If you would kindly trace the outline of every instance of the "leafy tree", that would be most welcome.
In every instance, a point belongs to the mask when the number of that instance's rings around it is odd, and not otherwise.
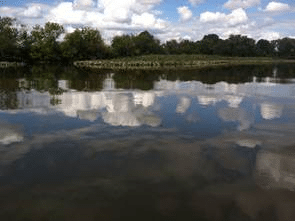
[[[158,54],[162,52],[160,45],[160,41],[157,39],[147,31],[145,31],[140,33],[140,34],[136,36],[131,35],[115,36],[112,42],[112,47],[113,51],[116,56],[132,56],[137,55],[154,54]]]
[[[270,42],[264,39],[260,39],[256,44],[257,55],[260,56],[270,56],[274,55],[274,45]]]
[[[200,52],[203,54],[207,54],[212,55],[214,52],[216,46],[219,42],[220,40],[218,35],[214,34],[208,34],[210,35],[205,35],[201,41],[199,42],[200,48]]]
[[[284,38],[276,41],[275,42],[277,46],[278,55],[282,57],[290,57],[294,58],[295,56],[295,39],[288,38]]]
[[[98,30],[96,30],[86,27],[82,29],[77,29],[72,33],[66,35],[64,40],[61,44],[62,55],[69,60],[98,59],[102,59],[110,56],[110,52],[104,43]]]
[[[164,43],[163,46],[164,52],[167,54],[180,54],[180,46],[178,42],[174,39],[173,39],[169,41],[166,41],[165,45]]]
[[[53,23],[47,22],[44,27],[37,25],[34,27],[30,37],[31,39],[31,50],[30,54],[31,56],[34,60],[45,61],[57,61],[61,60],[59,44],[57,41],[58,38],[63,32],[64,34],[64,30],[63,26],[56,23]]]
[[[133,37],[132,39],[135,43],[135,55],[154,54],[159,54],[161,51],[160,45],[160,41],[159,40],[154,38],[155,37],[148,32],[149,31],[145,31],[143,32],[142,32],[138,35]]]
[[[181,54],[195,54],[199,53],[199,49],[195,43],[191,41],[187,40],[182,40],[179,44],[179,49]]]
[[[126,35],[122,35],[124,36],[115,36],[112,41],[112,45],[111,45],[114,55],[117,56],[123,57],[127,56],[131,56],[135,54],[135,43],[133,40],[134,36]]]
[[[15,19],[8,17],[0,17],[0,59],[5,61],[6,60],[11,61],[9,60],[14,60],[18,57],[17,40],[18,33],[17,29],[13,26],[15,23],[16,19]]]
[[[255,44],[255,40],[247,37],[248,36],[235,35],[231,35],[227,40],[223,41],[223,45],[224,45],[222,52],[223,55],[232,56],[238,56],[242,57],[251,56],[255,56],[256,52]]]

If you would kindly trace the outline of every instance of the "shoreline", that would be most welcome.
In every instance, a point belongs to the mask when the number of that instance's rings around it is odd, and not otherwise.
[[[258,65],[278,63],[295,63],[295,60],[281,59],[274,58],[254,57],[221,57],[213,56],[191,55],[151,55],[147,56],[143,56],[124,58],[119,59],[101,60],[97,60],[77,61],[73,62],[74,66],[79,68],[102,69],[179,69],[193,69],[198,68],[218,66],[235,65]]]

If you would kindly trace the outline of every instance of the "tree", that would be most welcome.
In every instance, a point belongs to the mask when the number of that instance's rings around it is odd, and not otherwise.
[[[173,39],[169,41],[166,41],[165,45],[164,43],[163,46],[164,52],[167,54],[180,54],[180,46],[178,42],[174,39]]]
[[[232,56],[238,56],[242,57],[251,56],[255,56],[256,54],[255,40],[247,37],[248,36],[234,35],[230,35],[230,37],[222,43],[224,44],[223,51],[222,50],[223,55]]]
[[[205,35],[201,41],[199,43],[200,48],[200,52],[203,54],[207,54],[212,55],[214,53],[216,45],[218,44],[220,40],[218,35],[214,34],[208,34],[210,35]]]
[[[199,50],[197,46],[194,42],[187,40],[182,40],[179,44],[179,50],[181,54],[195,54],[199,53]]]
[[[5,61],[6,60],[15,60],[18,56],[17,41],[18,33],[17,29],[12,26],[14,25],[16,20],[12,18],[8,17],[0,17],[0,59]]]
[[[134,37],[129,35],[125,35],[121,36],[115,36],[112,41],[112,45],[111,45],[113,52],[115,56],[125,57],[126,56],[130,56],[134,55],[135,51],[135,43],[133,40]]]
[[[260,39],[256,44],[257,55],[260,56],[273,56],[274,54],[274,45],[272,44],[268,41],[264,39]]]
[[[53,23],[47,22],[44,27],[37,25],[34,27],[30,37],[31,37],[31,50],[30,54],[33,59],[35,60],[44,61],[57,61],[61,60],[59,44],[57,40],[62,33],[64,33],[64,29],[63,26],[56,23]]]
[[[81,29],[77,29],[72,33],[67,34],[64,39],[64,40],[61,44],[62,55],[69,60],[79,60],[88,59],[86,60],[93,59],[102,59],[110,56],[110,52],[104,43],[98,30],[96,30],[86,27]]]
[[[275,42],[277,46],[278,55],[282,57],[290,57],[294,58],[295,56],[295,39],[287,38],[282,38],[284,39],[280,39]]]
[[[148,32],[149,31],[146,31],[142,32],[138,35],[134,37],[135,45],[136,49],[135,50],[136,55],[151,54],[156,54],[160,53],[160,41],[154,38],[155,37]]]

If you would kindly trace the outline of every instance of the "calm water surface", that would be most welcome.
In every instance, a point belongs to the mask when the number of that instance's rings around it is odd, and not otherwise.
[[[295,87],[295,65],[276,65],[267,66],[242,66],[186,71],[116,71],[112,70],[94,71],[78,70],[72,67],[39,66],[0,70],[0,216],[2,220],[216,220],[295,220]]]

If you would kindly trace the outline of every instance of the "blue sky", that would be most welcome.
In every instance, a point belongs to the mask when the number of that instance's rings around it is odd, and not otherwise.
[[[107,42],[110,42],[113,36],[131,33],[135,34],[144,30],[148,30],[163,42],[172,39],[182,40],[180,39],[200,40],[204,35],[213,33],[217,34],[222,38],[226,38],[231,34],[237,34],[246,35],[257,40],[262,38],[270,40],[286,37],[295,37],[295,2],[292,0],[187,0],[50,0],[7,0],[5,1],[0,1],[0,15],[13,17],[17,18],[20,23],[27,24],[28,28],[38,24],[42,25],[49,21],[63,24],[67,32],[73,31],[75,27],[88,26],[99,29]]]

